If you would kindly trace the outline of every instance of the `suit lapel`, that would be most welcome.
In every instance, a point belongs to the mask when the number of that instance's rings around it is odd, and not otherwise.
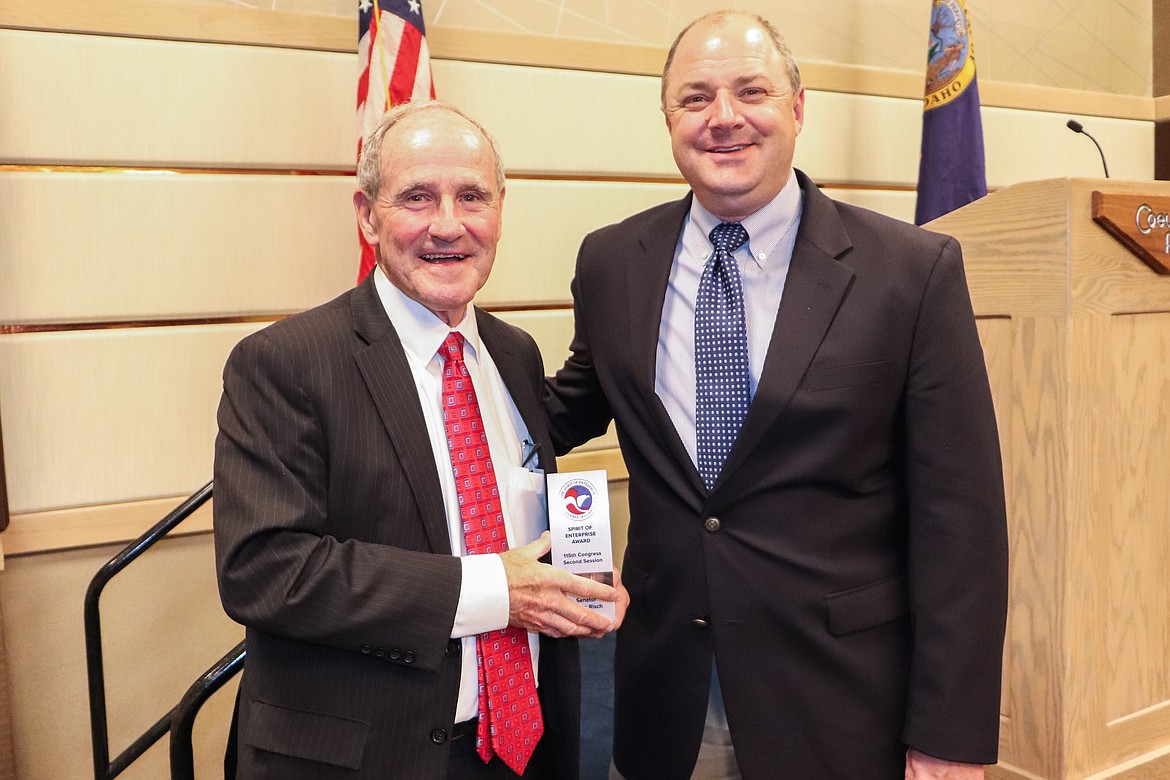
[[[432,459],[418,454],[430,452],[431,446],[416,387],[402,344],[377,295],[372,274],[356,289],[350,299],[355,331],[366,345],[355,351],[355,359],[405,472],[420,512],[431,547],[436,553],[451,554],[451,547],[440,483]]]
[[[526,361],[518,348],[516,338],[499,320],[476,308],[477,324],[480,336],[490,354],[504,384],[528,430],[529,434],[539,445],[536,465],[548,472],[554,472],[556,465],[541,398],[537,397],[537,386],[533,381],[534,367]]]
[[[689,490],[676,482],[676,490],[681,495],[696,496],[705,490],[702,480],[673,422],[655,390],[657,351],[663,308],[676,248],[687,215],[691,207],[693,193],[667,206],[654,216],[638,239],[629,262],[625,264],[627,300],[630,326],[628,332],[633,344],[633,358],[635,365],[635,381],[654,420],[652,429],[656,431],[662,446],[680,469],[659,467],[660,473],[669,481],[686,480]]]
[[[690,208],[692,195],[688,195],[656,215],[638,238],[630,262],[625,263],[627,302],[630,326],[629,333],[633,343],[638,385],[647,395],[655,397],[654,389],[657,345],[664,302],[677,244],[684,220]]]
[[[772,424],[788,405],[829,328],[854,277],[853,269],[835,259],[853,247],[833,203],[802,172],[796,171],[804,194],[802,217],[784,290],[758,387],[742,429],[728,457],[720,484],[741,464],[746,461]]]

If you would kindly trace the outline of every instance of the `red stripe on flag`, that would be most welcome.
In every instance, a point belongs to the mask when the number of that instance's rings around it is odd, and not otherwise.
[[[394,67],[388,90],[388,106],[408,102],[413,95],[417,70],[422,37],[417,28],[412,25],[406,24],[404,29],[397,58]]]
[[[359,76],[357,96],[357,107],[360,109],[366,102],[368,94],[370,69],[369,68],[369,62],[367,61]]]

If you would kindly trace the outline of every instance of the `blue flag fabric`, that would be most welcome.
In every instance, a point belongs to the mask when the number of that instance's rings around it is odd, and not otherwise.
[[[915,223],[920,225],[961,207],[987,194],[979,96],[971,34],[964,0],[933,0],[924,104],[924,113]]]

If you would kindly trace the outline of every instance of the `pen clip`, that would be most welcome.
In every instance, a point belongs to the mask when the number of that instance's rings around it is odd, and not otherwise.
[[[521,445],[526,451],[526,452],[520,465],[522,469],[528,466],[528,465],[539,452],[541,446],[539,442],[534,443],[526,438]]]

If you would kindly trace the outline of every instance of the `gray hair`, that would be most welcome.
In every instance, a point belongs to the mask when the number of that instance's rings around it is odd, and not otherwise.
[[[357,168],[357,185],[371,202],[377,199],[382,181],[382,147],[385,134],[396,124],[408,117],[426,111],[446,111],[461,117],[473,126],[486,141],[492,154],[498,188],[502,191],[505,185],[505,176],[503,162],[495,141],[482,125],[451,103],[441,100],[430,99],[411,101],[397,106],[387,111],[376,126],[364,140]]]
[[[733,10],[720,10],[699,17],[686,26],[675,39],[669,49],[662,73],[660,95],[661,108],[665,110],[666,102],[666,82],[668,73],[673,63],[678,45],[683,37],[697,24],[704,21],[721,22],[732,16],[742,16],[755,22],[766,32],[781,59],[793,92],[798,94],[802,86],[799,68],[791,51],[783,37],[775,26],[761,15]]]

